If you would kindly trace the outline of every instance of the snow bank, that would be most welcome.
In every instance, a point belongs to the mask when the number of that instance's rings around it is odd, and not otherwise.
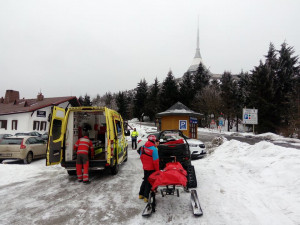
[[[208,158],[194,162],[200,186],[198,190],[203,198],[202,204],[208,207],[209,216],[214,217],[214,214],[222,214],[222,223],[220,224],[299,224],[300,218],[299,210],[300,206],[300,181],[299,177],[300,171],[300,151],[292,148],[285,148],[263,141],[254,145],[250,145],[233,140],[226,142],[217,148]],[[221,221],[215,220],[212,224],[219,224]]]

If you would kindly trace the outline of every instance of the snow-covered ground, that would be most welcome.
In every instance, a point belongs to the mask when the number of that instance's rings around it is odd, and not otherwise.
[[[45,160],[38,160],[29,165],[24,165],[20,163],[8,164],[0,164],[0,224],[153,224],[184,224],[241,225],[245,224],[300,225],[300,151],[295,148],[283,148],[263,140],[255,145],[251,145],[234,140],[229,141],[225,140],[223,144],[210,150],[210,154],[206,157],[192,162],[195,167],[198,181],[197,191],[204,214],[202,217],[194,217],[191,210],[189,194],[183,192],[180,197],[170,196],[163,197],[157,195],[157,211],[150,218],[144,218],[140,215],[146,203],[138,199],[138,192],[142,177],[142,168],[137,151],[130,150],[129,159],[121,168],[119,173],[115,176],[104,173],[91,175],[92,184],[86,185],[76,182],[76,177],[69,177],[62,166],[45,167]],[[156,128],[137,124],[130,124],[138,129],[140,134],[156,130]],[[283,137],[270,134],[265,135],[283,141]]]

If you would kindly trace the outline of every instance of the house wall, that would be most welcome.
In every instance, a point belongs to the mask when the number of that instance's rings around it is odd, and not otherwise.
[[[182,131],[184,135],[189,136],[189,116],[185,116],[184,115],[180,116],[166,116],[161,118],[161,130],[178,129],[179,129],[179,120],[186,120],[187,122],[187,130],[180,130]]]
[[[49,129],[49,124],[48,119],[51,112],[51,110],[52,106],[47,106],[49,107],[42,108],[32,112],[20,113],[5,115],[0,115],[0,121],[2,120],[6,120],[7,122],[7,129],[0,128],[0,133],[3,133],[14,134],[18,132],[24,132],[37,131],[41,133],[46,133]],[[12,122],[13,120],[17,120],[17,130],[13,130],[12,127]],[[66,108],[68,104],[68,102],[64,102],[64,103],[58,105],[59,107]],[[43,122],[47,125],[42,130],[41,128],[41,123]],[[35,128],[37,129],[32,129],[34,128],[34,120],[39,126]],[[45,112],[45,114],[39,115],[38,116],[38,111],[41,112]]]

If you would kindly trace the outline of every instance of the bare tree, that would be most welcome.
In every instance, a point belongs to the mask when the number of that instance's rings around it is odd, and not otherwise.
[[[207,86],[199,93],[195,96],[194,107],[199,112],[204,114],[203,122],[202,126],[208,126],[210,123],[210,115],[214,115],[214,117],[215,117],[220,114],[220,110],[222,105],[219,89],[215,88],[211,86]]]

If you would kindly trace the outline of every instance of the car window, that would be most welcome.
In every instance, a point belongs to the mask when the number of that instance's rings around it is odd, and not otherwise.
[[[44,144],[45,143],[43,139],[40,137],[36,137],[38,138],[35,138],[37,143],[40,144]]]
[[[20,145],[22,142],[23,138],[4,138],[0,143],[0,145]]]
[[[177,131],[173,131],[169,130],[171,131],[163,131],[160,136],[160,140],[163,140],[164,142],[175,141],[180,139],[184,139],[183,135],[179,132]]]
[[[36,144],[37,143],[35,138],[27,138],[29,139],[25,142],[28,144]]]

